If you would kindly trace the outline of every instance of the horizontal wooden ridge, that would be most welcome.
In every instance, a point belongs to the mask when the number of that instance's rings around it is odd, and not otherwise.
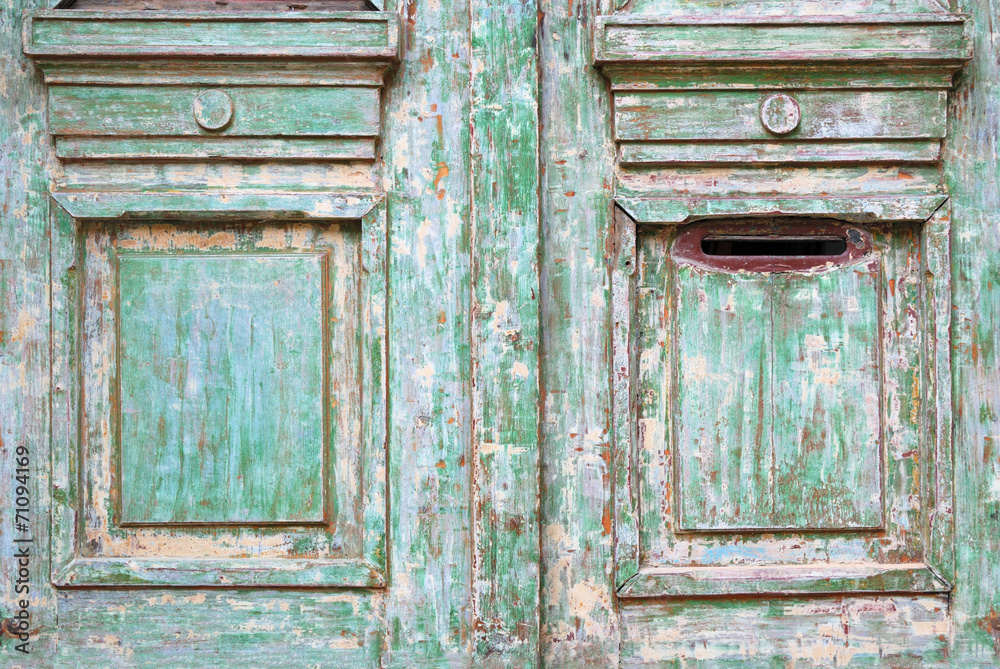
[[[785,565],[654,568],[643,568],[621,587],[619,595],[626,598],[761,595],[787,595],[902,592],[907,593],[943,593],[951,591],[951,586],[924,563],[890,564],[848,563],[818,563],[799,565]]]
[[[138,57],[146,58],[245,57],[277,59],[304,58],[396,60],[398,56],[398,28],[395,16],[388,12],[222,13],[216,12],[130,11],[91,12],[89,11],[39,11],[26,18],[24,29],[24,50],[29,56],[51,58]]]
[[[946,13],[820,16],[715,18],[663,16],[607,16],[598,18],[595,30],[595,63],[599,65],[614,63],[663,63],[749,61],[824,62],[835,61],[892,63],[896,67],[901,62],[932,62],[957,66],[972,57],[963,15]]]

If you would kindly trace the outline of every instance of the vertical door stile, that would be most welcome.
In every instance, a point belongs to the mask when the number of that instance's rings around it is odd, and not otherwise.
[[[539,631],[540,560],[538,447],[540,414],[539,357],[540,347],[538,105],[538,12],[535,0],[498,3],[485,0],[472,0],[471,14],[472,240],[473,474],[474,559],[473,601],[475,620],[476,657],[487,663],[529,666],[537,663]]]

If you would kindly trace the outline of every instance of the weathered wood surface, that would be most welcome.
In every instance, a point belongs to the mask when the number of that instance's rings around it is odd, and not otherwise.
[[[326,453],[325,421],[314,420],[324,413],[325,365],[315,365],[315,352],[326,350],[326,254],[155,254],[117,253],[117,292],[118,348],[119,454],[121,466],[121,524],[222,522],[239,524],[323,522],[325,514],[324,465],[337,452]],[[278,467],[263,466],[268,462],[284,464]]]
[[[21,9],[36,9],[34,0],[17,0],[1,11],[4,198],[0,225],[0,468],[6,478],[17,444],[31,444],[36,545],[47,545],[50,510],[57,596],[49,586],[48,564],[34,563],[35,631],[30,665],[15,653],[8,634],[0,652],[11,666],[991,666],[1000,662],[996,450],[997,73],[994,0],[947,7],[939,0],[591,0],[582,2],[403,1],[384,14],[282,12],[277,18],[222,11],[209,19],[169,11],[117,12],[108,22],[82,9],[43,16],[27,31],[53,89],[53,154],[45,128],[42,76],[19,53]],[[100,282],[99,255],[147,234],[188,252],[244,255],[233,272],[195,268],[167,293],[224,288],[265,251],[312,265],[303,229],[344,237],[328,261],[346,279],[324,287],[327,301],[346,310],[332,315],[331,331],[352,327],[350,347],[330,351],[338,427],[355,442],[380,445],[387,430],[387,465],[363,474],[364,451],[332,449],[339,485],[327,491],[352,521],[321,539],[285,522],[317,522],[301,498],[318,491],[304,471],[298,493],[264,509],[253,493],[198,489],[199,480],[152,481],[178,451],[146,452],[153,461],[77,460],[74,412],[95,402],[102,416],[141,408],[139,385],[122,387],[128,402],[112,407],[114,301],[123,295],[141,304],[123,321],[127,352],[197,361],[141,339],[144,320],[219,317],[217,296],[197,302],[197,313],[162,311],[143,296],[153,278],[135,271],[120,290],[110,273]],[[785,283],[742,305],[781,307],[759,358],[790,363],[771,383],[792,471],[810,464],[806,485],[761,481],[739,508],[759,523],[825,528],[826,532],[694,533],[677,526],[669,364],[679,347],[731,360],[739,377],[747,326],[673,338],[673,292],[680,283],[667,253],[674,226],[715,215],[837,216],[874,230],[882,265],[849,275],[843,269],[767,281]],[[977,59],[954,98],[944,150],[947,190],[938,160],[951,72],[968,53],[949,9],[973,14]],[[802,107],[799,129],[779,141],[760,122],[758,105],[774,89],[791,88]],[[151,480],[120,529],[107,522],[121,511],[107,494],[82,506],[69,502],[116,478]],[[207,87],[230,91],[237,113],[231,125],[209,132],[190,114],[190,102]],[[798,56],[800,62],[762,76],[754,64],[705,67],[689,60]],[[151,507],[153,496],[204,500],[195,521],[224,519],[225,529],[186,529],[191,509]],[[268,296],[272,320],[301,334],[316,309],[291,312]],[[306,268],[242,281],[233,307]],[[838,432],[799,458],[794,448],[804,421],[814,433]],[[880,392],[874,417],[827,410]],[[849,320],[835,323],[807,308],[833,295]],[[284,426],[315,392],[279,395]],[[871,450],[844,461],[843,454],[875,439],[884,441],[878,482]],[[82,423],[96,443],[114,435],[113,421]],[[224,386],[241,374],[223,365],[202,379]],[[315,438],[294,444],[302,467],[317,456]],[[279,56],[290,61],[214,61],[237,53]],[[388,369],[388,399],[370,390],[374,375]],[[640,51],[671,70],[623,62]],[[240,340],[243,320],[206,348]],[[120,62],[94,64],[94,50],[122,53]],[[715,280],[716,303],[726,306],[731,282]],[[73,372],[87,354],[98,384]],[[238,526],[243,508],[271,527]],[[12,551],[10,521],[0,526],[5,557]],[[354,491],[375,490],[371,505],[359,507]],[[838,375],[839,385],[815,386],[815,375]],[[715,402],[728,388],[703,393],[696,405]],[[398,56],[398,67],[381,88],[386,64]],[[710,481],[724,501],[739,493]],[[837,68],[801,61],[838,57]],[[125,365],[125,372],[145,379],[145,367]],[[76,544],[77,526],[96,543]],[[708,428],[719,413],[711,407],[702,416]],[[60,190],[48,216],[50,183]]]
[[[625,8],[629,14],[648,15],[664,15],[681,13],[708,18],[754,16],[826,16],[837,17],[847,15],[875,15],[897,13],[940,13],[954,8],[949,6],[947,0],[838,0],[834,2],[827,0],[741,0],[737,2],[714,0],[616,0],[616,8]]]
[[[683,529],[796,528],[874,528],[882,526],[881,413],[877,410],[881,385],[879,263],[870,261],[863,267],[849,266],[807,275],[789,274],[740,276],[681,266],[675,268],[677,382],[673,389],[678,441],[680,524]]]
[[[95,51],[113,52],[116,56],[217,57],[247,55],[272,56],[340,57],[351,56],[394,58],[397,54],[397,34],[395,18],[392,13],[355,12],[335,13],[237,14],[224,12],[97,12],[57,11],[35,13],[25,26],[26,52],[32,55],[51,57],[87,56]]]
[[[540,310],[539,265],[539,207],[538,16],[536,3],[528,0],[502,3],[473,0],[471,52],[472,211],[471,226],[472,265],[473,453],[474,569],[473,596],[476,655],[485,666],[535,665],[539,651],[540,548],[538,443],[541,409],[539,395]]]
[[[569,3],[543,0],[537,4],[543,15],[539,45],[541,99],[542,227],[542,322],[541,373],[544,408],[540,445],[542,484],[542,600],[541,661],[546,667],[613,666],[618,658],[618,626],[612,569],[611,440],[609,375],[610,247],[613,143],[608,122],[610,107],[601,76],[579,62],[592,56],[592,26],[597,15],[611,11],[604,0]]]
[[[951,657],[947,640],[952,629],[948,616],[948,599],[939,595],[918,597],[842,597],[822,599],[778,599],[762,602],[737,599],[728,601],[706,600],[682,603],[666,601],[623,605],[622,666],[789,667],[896,667],[965,666]]]
[[[1000,446],[1000,412],[996,411],[1000,388],[1000,359],[997,352],[1000,333],[1000,298],[996,274],[1000,265],[1000,163],[997,158],[1000,139],[1000,64],[996,58],[1000,29],[996,22],[1000,6],[995,0],[954,1],[954,9],[971,13],[973,21],[974,60],[963,74],[953,99],[948,141],[944,152],[946,180],[953,194],[952,211],[953,275],[955,304],[952,321],[955,428],[955,562],[956,586],[952,601],[955,628],[953,654],[957,661],[969,664],[1000,664]]]
[[[227,136],[377,136],[379,131],[379,92],[377,88],[276,87],[226,87],[224,92],[232,98],[233,121],[220,131]],[[211,132],[198,125],[191,105],[203,88],[132,86],[107,87],[59,86],[52,89],[49,104],[49,128],[52,133],[63,136],[155,136],[160,137],[205,135]]]
[[[0,6],[0,497],[4,505],[0,521],[0,615],[4,622],[0,662],[11,667],[33,667],[33,658],[48,662],[56,645],[56,595],[49,583],[48,567],[49,521],[47,515],[52,493],[48,462],[50,394],[49,296],[48,167],[51,163],[51,150],[45,127],[45,101],[41,79],[20,51],[22,11],[43,8],[42,1],[7,2]],[[25,656],[15,649],[22,642],[10,632],[21,632],[10,623],[26,593],[17,592],[19,565],[14,557],[16,549],[27,546],[32,557],[25,584],[30,588],[27,630],[31,635],[32,656]],[[19,457],[30,458],[27,487],[31,500],[28,528],[18,530],[14,508],[20,483],[16,479]],[[16,544],[16,540],[31,538],[31,544]]]
[[[470,211],[472,204],[470,114],[470,3],[466,0],[424,1],[399,2],[401,63],[386,94],[384,147],[385,175],[391,231],[389,270],[390,413],[389,430],[391,558],[385,617],[388,634],[382,660],[387,667],[445,666],[469,663],[474,649],[473,582],[472,470],[471,285]]]
[[[963,60],[969,56],[961,18],[942,13],[932,14],[885,14],[852,16],[848,12],[832,18],[819,15],[790,17],[777,15],[756,16],[746,13],[738,17],[672,16],[668,13],[652,18],[627,14],[600,18],[597,23],[595,38],[595,61],[604,63],[641,58],[656,62],[673,61],[747,61],[746,66],[752,67],[755,61],[846,61],[865,60],[885,63],[900,58],[934,61]]]
[[[617,94],[615,102],[615,121],[616,137],[621,140],[665,141],[670,140],[727,140],[732,141],[767,140],[775,138],[761,123],[760,107],[765,95],[757,92],[714,92],[658,91]],[[888,139],[928,139],[944,137],[946,92],[937,90],[877,91],[864,92],[841,90],[796,93],[795,98],[801,107],[801,123],[788,137],[803,140]]]

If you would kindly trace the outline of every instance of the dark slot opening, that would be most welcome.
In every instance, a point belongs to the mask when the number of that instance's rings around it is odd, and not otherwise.
[[[701,249],[708,256],[839,256],[847,250],[847,239],[839,237],[811,236],[807,237],[752,236],[709,236],[702,238]]]

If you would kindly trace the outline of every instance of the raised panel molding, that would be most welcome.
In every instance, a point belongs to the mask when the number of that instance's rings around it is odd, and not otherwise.
[[[965,16],[937,12],[904,15],[778,16],[614,14],[596,20],[594,62],[610,82],[616,159],[613,257],[611,261],[614,545],[617,593],[624,598],[746,596],[898,592],[937,593],[950,591],[952,464],[948,324],[950,320],[949,207],[939,164],[952,78],[970,56]],[[824,267],[796,274],[737,272],[713,279],[679,266],[667,249],[684,227],[711,219],[713,226],[753,217],[775,227],[801,215],[863,226],[876,240],[877,253],[841,270]],[[800,298],[815,301],[823,290],[846,315],[812,317]],[[816,388],[810,355],[820,367],[836,369],[837,386]],[[678,378],[681,356],[705,359],[689,382]],[[839,434],[808,452],[800,452],[810,430]],[[811,498],[842,501],[840,508],[808,506]],[[802,338],[823,332],[828,350]],[[725,467],[714,466],[709,458],[730,458]],[[749,359],[761,362],[756,379]],[[680,324],[683,305],[691,311]]]
[[[327,520],[327,449],[325,407],[329,403],[324,368],[317,360],[328,348],[324,318],[326,311],[326,253],[242,254],[123,252],[117,254],[118,388],[117,392],[118,456],[121,468],[121,525],[201,523],[212,525],[300,524]]]
[[[954,73],[971,57],[964,16],[944,13],[898,15],[729,17],[657,16],[618,14],[599,18],[595,30],[595,63],[610,80],[620,164],[624,166],[742,164],[766,165],[880,163],[913,164],[938,162],[947,114],[947,95]],[[777,94],[787,101],[795,121],[786,128],[769,127],[765,107]]]
[[[141,193],[118,201],[111,217],[95,193],[58,193],[53,200],[54,262],[54,403],[61,418],[53,423],[53,480],[59,502],[53,513],[53,584],[70,588],[187,586],[256,587],[385,587],[387,540],[385,204],[381,197],[305,195],[301,203],[286,195],[287,216],[217,194],[195,199],[173,220],[156,217],[172,210],[166,193]],[[320,220],[304,220],[294,213],[312,209],[318,200],[327,204]],[[263,393],[271,399],[242,410],[231,403]],[[134,209],[154,215],[145,221],[127,218]],[[223,468],[229,487],[210,470]]]
[[[385,587],[387,580],[387,347],[387,220],[378,159],[385,75],[398,59],[397,18],[385,12],[227,12],[51,10],[33,13],[24,24],[24,50],[41,68],[48,88],[49,128],[62,169],[56,173],[52,196],[54,397],[53,479],[59,503],[53,513],[52,582],[58,587]]]
[[[612,272],[613,436],[615,559],[619,596],[627,598],[885,592],[949,592],[952,567],[950,506],[952,461],[949,432],[950,381],[947,351],[939,340],[950,318],[947,229],[950,220],[946,201],[926,219],[906,219],[908,208],[898,207],[879,222],[880,208],[877,201],[864,220],[882,231],[878,245],[893,258],[892,290],[883,283],[872,300],[891,317],[888,338],[873,332],[888,359],[878,391],[886,423],[876,430],[877,444],[868,444],[868,467],[881,469],[877,480],[860,481],[843,495],[875,495],[875,506],[860,504],[861,516],[832,525],[809,525],[810,508],[797,504],[793,496],[816,481],[784,482],[787,499],[765,491],[760,499],[740,499],[751,513],[766,499],[800,519],[727,527],[719,522],[691,524],[687,509],[700,503],[697,495],[689,500],[692,459],[704,458],[684,450],[689,441],[676,436],[681,421],[698,420],[692,408],[677,407],[665,421],[655,412],[677,400],[668,396],[674,392],[654,388],[670,378],[671,357],[684,355],[684,337],[680,336],[668,295],[678,283],[664,252],[650,255],[649,250],[668,246],[682,226],[655,216],[635,218],[617,208]],[[715,328],[714,334],[695,335],[686,347],[710,357],[712,337],[729,336]],[[846,198],[816,199],[814,214],[836,217]],[[706,426],[723,419],[704,385],[693,385],[710,402]],[[918,394],[917,413],[901,414],[901,399],[908,393]],[[916,497],[900,497],[898,492],[925,481],[934,483]],[[762,331],[744,324],[729,334],[746,337]],[[729,429],[724,447],[737,450],[738,433]],[[715,356],[704,373],[719,374],[723,359]],[[750,473],[738,472],[728,480],[749,483]],[[916,231],[903,246],[893,241],[895,236],[907,237],[908,227]],[[729,198],[732,215],[739,216],[739,198]],[[791,342],[795,332],[782,325],[781,337]],[[845,209],[865,209],[865,197]],[[850,449],[864,453],[864,444],[852,444]],[[871,398],[854,407],[867,410]],[[786,281],[790,275],[774,274],[775,280]],[[746,305],[754,304],[754,296],[744,295]],[[794,467],[808,466],[808,459],[795,462]],[[719,499],[733,500],[733,489]],[[901,523],[917,532],[900,532]],[[849,461],[840,465],[852,468],[860,463]],[[699,299],[712,299],[701,289]],[[768,303],[762,294],[756,303]],[[799,440],[788,439],[785,448]]]
[[[250,13],[146,11],[54,11],[35,12],[24,24],[25,51],[43,70],[49,93],[49,131],[54,137],[57,156],[69,164],[115,160],[148,163],[171,159],[199,163],[234,159],[267,162],[374,162],[381,129],[382,88],[387,70],[398,60],[397,18],[389,12],[332,12]]]

